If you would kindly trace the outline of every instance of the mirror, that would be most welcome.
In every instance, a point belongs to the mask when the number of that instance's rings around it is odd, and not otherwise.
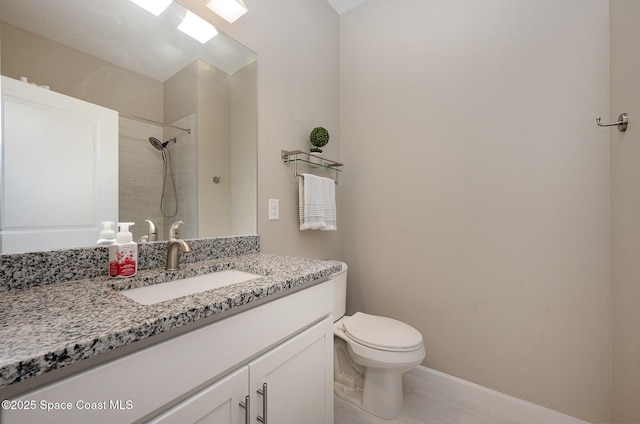
[[[187,238],[257,234],[257,114],[256,83],[257,57],[253,52],[221,32],[203,44],[176,29],[188,11],[174,1],[158,17],[128,0],[101,2],[78,0],[0,0],[0,74],[14,80],[24,79],[36,96],[46,90],[108,109],[117,114],[117,212],[101,216],[91,204],[81,206],[72,201],[60,207],[61,211],[86,208],[91,217],[74,221],[67,217],[53,219],[57,195],[41,197],[43,192],[63,190],[57,179],[62,170],[68,170],[80,162],[92,162],[75,149],[64,144],[71,138],[65,131],[75,131],[77,125],[70,125],[50,136],[33,137],[22,161],[31,164],[31,169],[8,171],[8,164],[22,163],[10,157],[9,128],[20,111],[3,103],[2,204],[0,218],[3,253],[91,246],[98,240],[100,221],[136,222],[132,230],[136,242],[149,234],[147,219],[157,228],[158,240],[166,239],[171,223],[181,220],[180,237]],[[34,223],[25,222],[23,210],[43,214]],[[100,170],[92,168],[93,173],[72,179],[93,181],[99,178]],[[81,230],[91,235],[82,242],[67,235]],[[11,237],[30,239],[18,247],[9,247]],[[11,212],[11,199],[19,199],[22,210]],[[95,147],[95,157],[100,158],[99,147]],[[29,128],[38,126],[27,119]],[[91,189],[102,190],[96,183]]]

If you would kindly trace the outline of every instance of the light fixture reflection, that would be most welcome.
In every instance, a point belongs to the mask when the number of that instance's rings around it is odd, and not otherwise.
[[[218,34],[218,32],[213,25],[191,12],[187,10],[186,16],[178,27],[178,29],[195,39],[204,44],[209,40]]]
[[[223,18],[230,23],[232,23],[246,13],[247,13],[248,9],[247,8],[242,0],[211,0],[207,5],[207,7]]]
[[[159,16],[172,2],[172,0],[129,0],[137,5],[143,8],[156,16]]]

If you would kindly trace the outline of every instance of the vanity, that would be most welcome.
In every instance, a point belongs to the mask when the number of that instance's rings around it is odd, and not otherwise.
[[[195,261],[182,265],[178,273],[155,268],[142,271],[131,279],[115,280],[102,276],[13,290],[0,294],[0,318],[8,323],[0,329],[3,347],[0,351],[0,396],[4,401],[0,417],[3,423],[35,423],[39,422],[92,423],[134,422],[179,423],[199,422],[203,419],[213,423],[309,423],[328,424],[333,422],[333,341],[332,318],[333,289],[330,276],[341,268],[338,263],[253,252]],[[177,298],[144,305],[122,294],[124,290],[225,270],[235,270],[258,275],[254,278]]]

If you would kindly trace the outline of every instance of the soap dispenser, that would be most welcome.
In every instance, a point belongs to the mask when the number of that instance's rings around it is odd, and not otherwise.
[[[110,221],[105,221],[100,223],[101,225],[101,229],[99,234],[99,238],[97,241],[97,245],[102,245],[107,246],[113,244],[115,241],[116,236],[114,228],[115,223]]]
[[[129,230],[129,226],[134,226],[132,222],[118,223],[119,228],[119,232],[117,233],[115,243],[109,246],[109,275],[113,278],[129,277],[135,275],[137,271],[137,245],[133,240],[132,234]]]

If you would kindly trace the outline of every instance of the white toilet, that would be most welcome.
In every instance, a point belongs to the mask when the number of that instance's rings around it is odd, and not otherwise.
[[[334,393],[340,398],[379,418],[391,421],[399,417],[403,407],[402,374],[420,364],[426,355],[422,336],[417,330],[405,323],[389,318],[366,314],[358,312],[351,316],[345,316],[346,304],[347,265],[341,262],[343,270],[331,276],[334,283]]]

